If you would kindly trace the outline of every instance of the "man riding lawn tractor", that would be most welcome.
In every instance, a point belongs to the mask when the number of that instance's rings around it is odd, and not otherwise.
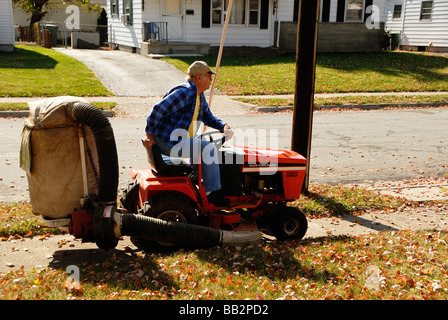
[[[300,155],[291,151],[241,147],[221,146],[235,134],[228,124],[213,116],[206,101],[204,93],[209,87],[214,73],[205,62],[196,61],[189,67],[186,81],[170,90],[154,108],[147,120],[146,137],[143,142],[148,154],[150,169],[135,169],[131,171],[132,181],[122,195],[121,204],[127,211],[155,218],[176,222],[209,226],[213,228],[238,231],[242,234],[256,230],[260,227],[268,227],[279,240],[301,239],[305,234],[307,229],[307,221],[304,215],[299,209],[286,206],[287,201],[296,199],[300,196],[307,160]],[[142,247],[156,249],[170,247],[169,243],[141,240]],[[197,135],[198,121],[218,130]],[[185,164],[180,158],[189,158],[191,166]],[[212,140],[212,135],[220,135],[219,139]],[[256,240],[262,239],[257,231]],[[210,136],[210,141],[205,140],[205,136]]]
[[[226,198],[219,192],[221,188],[219,166],[217,159],[217,151],[214,145],[208,141],[194,139],[198,127],[198,123],[202,122],[207,126],[217,129],[224,133],[227,140],[233,136],[233,132],[229,125],[213,116],[203,93],[210,88],[213,72],[205,62],[197,61],[189,66],[187,73],[187,80],[182,84],[171,89],[154,108],[147,120],[145,146],[147,148],[151,148],[153,144],[157,144],[162,154],[170,156],[174,150],[181,152],[183,158],[192,157],[193,150],[200,146],[201,154],[208,156],[202,159],[202,176],[204,188],[209,201],[218,206],[226,206],[230,200]],[[177,132],[181,141],[173,139],[173,132]],[[204,149],[210,152],[204,153]],[[192,163],[196,160],[192,158]]]

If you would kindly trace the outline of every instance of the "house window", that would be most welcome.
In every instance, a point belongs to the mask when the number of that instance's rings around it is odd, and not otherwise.
[[[432,13],[433,1],[424,1],[422,2],[421,11],[420,20],[430,20],[431,18]]]
[[[402,5],[394,5],[393,14],[393,19],[401,19],[402,9]]]
[[[362,22],[363,20],[363,0],[347,0],[346,12],[345,21],[350,22]]]
[[[111,8],[111,16],[113,17],[117,17],[119,13],[118,2],[118,0],[110,0]]]
[[[257,0],[249,0],[249,25],[258,25],[259,13],[259,1]]]
[[[233,0],[233,2],[229,24],[239,25],[243,25],[256,26],[259,24],[260,0]],[[219,25],[224,24],[226,18],[226,14],[228,6],[229,0],[212,0],[212,24]]]
[[[133,15],[132,4],[132,0],[124,0],[123,3],[123,23],[126,25],[132,25],[133,23]]]
[[[182,13],[182,2],[179,0],[165,0],[164,3],[164,15],[181,15]]]

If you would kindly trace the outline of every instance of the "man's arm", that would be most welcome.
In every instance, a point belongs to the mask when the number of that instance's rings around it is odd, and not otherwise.
[[[229,124],[225,123],[220,119],[216,118],[212,113],[209,107],[207,102],[205,100],[205,105],[203,111],[203,120],[204,124],[213,128],[217,129],[222,132],[223,132],[227,140],[231,139],[233,137],[234,133],[232,129]]]
[[[224,132],[224,128],[226,123],[222,121],[222,120],[215,117],[212,113],[204,97],[203,100],[204,105],[203,109],[202,120],[204,124],[204,125],[217,129],[222,132]]]
[[[161,123],[163,118],[168,117],[171,113],[175,113],[183,106],[186,96],[185,90],[182,89],[182,87],[178,87],[169,92],[161,101],[154,106],[152,111],[149,117],[148,115],[146,129],[145,127],[146,136],[143,143],[145,147],[150,148],[155,143],[154,135],[157,129]]]

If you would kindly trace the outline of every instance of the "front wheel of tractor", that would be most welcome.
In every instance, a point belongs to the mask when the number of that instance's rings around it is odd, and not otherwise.
[[[271,229],[272,232],[277,239],[281,241],[297,240],[303,238],[307,230],[308,226],[307,220],[305,216],[302,211],[294,207],[283,206],[279,206],[276,211],[272,216]]]

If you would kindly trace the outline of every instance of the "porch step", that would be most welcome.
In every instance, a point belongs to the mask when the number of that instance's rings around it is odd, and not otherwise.
[[[181,57],[202,57],[205,55],[199,54],[149,54],[147,55],[149,58],[156,59],[160,59],[166,57],[174,57],[172,58]]]
[[[197,48],[193,47],[172,47],[170,50],[170,54],[198,54]]]
[[[208,54],[210,46],[209,44],[199,43],[175,42],[161,42],[155,43],[141,42],[141,53],[156,58],[160,55],[161,56],[202,56]]]

